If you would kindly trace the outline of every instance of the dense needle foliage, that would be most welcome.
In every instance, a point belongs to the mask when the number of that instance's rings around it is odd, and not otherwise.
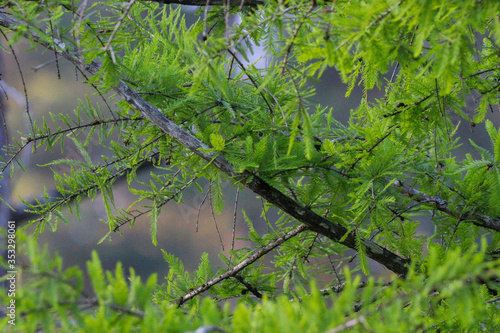
[[[41,201],[25,201],[34,215],[35,236],[48,227],[55,230],[67,210],[79,216],[81,199],[103,197],[109,230],[101,241],[148,213],[152,240],[155,244],[160,212],[168,201],[183,202],[182,191],[208,179],[214,212],[219,214],[232,199],[224,196],[221,184],[226,181],[239,189],[248,188],[267,201],[261,216],[272,206],[281,210],[278,221],[269,223],[269,233],[259,234],[246,214],[249,241],[255,245],[220,254],[224,267],[214,267],[204,254],[195,273],[186,271],[181,260],[165,252],[170,271],[165,281],[152,276],[144,283],[131,271],[127,280],[119,263],[115,272],[104,272],[96,254],[87,266],[95,297],[83,293],[83,272],[75,268],[64,270],[58,256],[52,259],[28,236],[19,231],[18,242],[26,254],[26,264],[19,268],[16,331],[103,331],[182,332],[213,324],[232,332],[338,332],[343,330],[377,332],[444,331],[497,331],[500,325],[498,300],[500,265],[500,131],[489,118],[499,120],[500,60],[500,3],[496,1],[341,0],[337,1],[222,1],[209,8],[199,7],[200,20],[187,27],[181,10],[155,1],[99,2],[53,0],[47,1],[3,1],[0,10],[0,26],[12,44],[24,39],[72,62],[99,94],[113,92],[116,103],[97,105],[82,100],[73,114],[56,114],[40,123],[31,120],[24,139],[10,146],[1,167],[3,177],[23,169],[18,153],[28,148],[63,149],[68,142],[79,148],[81,159],[56,159],[45,166],[71,165],[70,173],[54,172],[58,195],[49,192]],[[336,120],[332,109],[317,104],[309,81],[319,79],[329,67],[335,67],[348,87],[348,95],[357,84],[363,88],[363,98],[345,125]],[[476,153],[460,160],[456,152],[461,140],[456,134],[459,123],[484,124],[491,143],[483,148],[472,142]],[[137,199],[129,208],[116,206],[112,192],[117,178],[124,176]],[[94,137],[110,151],[106,158],[90,156],[85,148]],[[262,46],[268,57],[267,68],[249,62],[254,46]],[[137,182],[138,169],[146,163],[156,166],[148,183]],[[376,262],[394,273],[383,280],[370,276]],[[435,225],[431,237],[415,231],[424,218]],[[367,93],[377,87],[384,96],[370,103]]]

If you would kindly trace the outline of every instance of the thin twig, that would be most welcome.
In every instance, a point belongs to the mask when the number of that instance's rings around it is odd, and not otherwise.
[[[494,303],[498,301],[500,301],[500,296],[496,297],[485,302],[488,303]]]
[[[34,67],[32,67],[32,69],[35,73],[36,72],[41,69],[55,62],[56,60],[55,56],[54,58],[49,60],[49,61],[46,62],[38,65]]]
[[[54,36],[54,31],[52,23],[52,19],[50,14],[50,10],[46,6],[47,12],[46,10],[49,21],[50,30],[54,40],[61,38],[58,36],[59,37]],[[54,54],[56,65],[57,75],[59,80],[61,79],[61,75],[60,70],[58,55],[56,51],[54,49]]]
[[[81,46],[81,40],[80,33],[82,22],[83,24],[84,15],[83,15],[87,7],[88,1],[89,0],[83,0],[79,7],[77,12],[75,12],[73,17],[72,20],[74,20],[74,15],[78,16],[78,20],[76,25],[76,29],[73,29],[73,33],[74,33],[76,30],[77,34],[74,34],[74,36],[76,40],[77,50],[77,54],[81,56],[80,54]]]
[[[232,236],[231,251],[235,250],[234,249],[235,239],[236,227],[237,211],[238,203],[239,191],[239,187],[237,187],[236,192],[235,202],[233,216],[233,223]]]
[[[0,173],[3,173],[6,169],[21,153],[31,142],[37,143],[35,142],[51,137],[59,136],[65,134],[69,132],[73,133],[75,131],[84,129],[90,127],[112,123],[116,123],[122,121],[132,121],[140,119],[138,118],[131,118],[125,117],[123,118],[100,121],[96,122],[95,120],[89,123],[82,124],[71,127],[66,128],[59,131],[48,134],[37,136],[32,138],[28,137],[24,143],[13,153],[9,159],[5,162],[0,170]]]
[[[260,87],[250,74],[248,72],[243,64],[237,57],[230,49],[227,49],[228,53],[234,58],[242,70],[250,80],[256,89],[259,90]],[[263,99],[267,106],[271,114],[274,115],[274,111],[269,102],[262,92],[263,91],[259,91],[259,93]]]
[[[207,198],[210,193],[210,191],[207,191],[202,201],[199,206],[198,211],[197,220],[196,218],[196,223],[195,232],[198,233],[199,227],[199,223],[201,212],[202,207]]]
[[[304,261],[309,262],[308,258],[312,251],[314,245],[317,239],[319,234],[317,233],[316,233],[313,239],[313,240],[308,248],[308,250],[306,254],[303,259]]]
[[[286,49],[284,59],[281,68],[281,74],[283,75],[286,69],[286,67],[288,60],[294,41],[296,38],[304,22],[307,17],[312,11],[316,5],[315,1],[313,1],[313,2],[298,24],[297,23],[296,29],[295,29],[291,39]]]
[[[175,198],[187,188],[195,181],[199,178],[196,176],[192,178],[178,190],[167,198],[167,199],[163,201],[156,207],[157,209],[162,207]],[[133,221],[134,221],[141,216],[145,215],[153,210],[153,208],[151,208],[147,210],[135,215],[129,214],[133,216],[132,217],[128,219],[122,221],[114,227],[113,232],[117,232],[122,226]],[[178,170],[173,177],[177,177],[175,176],[181,171],[179,170]],[[166,187],[165,185],[161,188]],[[171,184],[166,184],[169,185]]]
[[[216,231],[217,232],[220,243],[223,252],[225,250],[221,234],[218,227],[217,221],[215,215],[212,199],[212,195],[210,195],[209,198],[210,207],[212,216]],[[213,182],[211,180],[209,183],[209,193],[212,193],[212,186]]]
[[[389,131],[381,138],[377,140],[377,142],[369,148],[365,150],[367,154],[368,153],[369,153],[374,149],[381,143],[392,133],[396,126],[397,125],[392,125],[394,126],[391,126]],[[353,170],[356,165],[365,155],[361,155],[349,168],[348,171],[349,171]]]
[[[496,70],[499,70],[500,68],[496,67],[494,68],[488,69],[479,71],[470,75],[469,76],[469,77],[473,77],[479,75],[489,72]]]
[[[210,2],[210,0],[206,0],[206,2],[204,10],[204,17],[203,22],[204,24],[202,34],[202,38],[204,41],[207,40],[208,36],[207,29],[206,31],[207,24],[207,20],[208,10]]]
[[[9,40],[6,34],[0,28],[0,32],[4,37],[7,41],[7,45],[8,45],[11,51],[17,66],[19,72],[23,87],[26,104],[26,113],[29,121],[29,125],[30,133],[34,133],[34,128],[32,119],[30,113],[29,101],[27,89],[26,84],[22,70],[16,53],[12,46],[9,42]]]
[[[104,52],[106,52],[110,50],[111,44],[114,38],[125,18],[128,14],[129,12],[136,0],[131,0],[127,5],[122,15],[118,20],[117,24],[116,25],[104,48]]]

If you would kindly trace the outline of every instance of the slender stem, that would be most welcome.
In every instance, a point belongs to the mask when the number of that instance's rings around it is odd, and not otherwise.
[[[235,277],[239,272],[253,263],[263,256],[282,244],[289,239],[308,229],[308,227],[304,224],[302,224],[297,227],[276,240],[269,243],[264,247],[247,258],[231,269],[209,281],[176,300],[177,305],[181,305],[187,301],[204,292],[211,288],[213,286],[231,277]]]

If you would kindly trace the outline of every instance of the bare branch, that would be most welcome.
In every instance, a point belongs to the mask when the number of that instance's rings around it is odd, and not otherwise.
[[[7,41],[9,47],[11,51],[18,69],[24,91],[25,101],[27,119],[29,120],[29,126],[30,132],[33,132],[33,121],[30,112],[29,99],[26,84],[21,66],[18,59],[17,55],[15,51],[9,42],[9,40],[6,34],[1,30],[0,31],[0,32]]]
[[[438,210],[456,218],[460,221],[468,221],[477,226],[498,231],[500,231],[500,218],[496,218],[485,215],[472,213],[467,213],[463,214],[450,209],[448,204],[442,198],[428,195],[398,180],[394,182],[394,186],[398,188],[401,193],[417,202],[431,206]]]
[[[179,298],[176,302],[179,305],[181,305],[190,299],[206,291],[215,285],[226,279],[231,277],[235,277],[239,272],[253,263],[257,260],[277,247],[282,244],[289,239],[308,229],[308,228],[305,224],[301,224],[296,228],[292,230],[276,240],[269,243],[264,247],[247,258],[231,269],[211,280],[199,287],[193,290],[187,294]]]

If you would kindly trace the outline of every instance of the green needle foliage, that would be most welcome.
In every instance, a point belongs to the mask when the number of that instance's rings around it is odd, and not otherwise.
[[[152,243],[156,240],[161,209],[170,201],[183,203],[183,190],[209,181],[212,211],[219,215],[228,204],[221,183],[227,182],[239,190],[247,188],[266,201],[261,214],[268,224],[268,233],[258,233],[251,218],[243,211],[248,228],[247,246],[219,254],[224,267],[215,267],[204,253],[195,272],[188,272],[179,258],[164,252],[170,271],[159,285],[154,274],[144,283],[132,270],[126,279],[120,263],[114,272],[104,272],[96,253],[87,266],[93,295],[83,292],[83,272],[75,268],[63,270],[60,257],[39,250],[33,238],[19,231],[18,246],[27,256],[18,274],[16,331],[184,332],[211,325],[230,332],[330,332],[499,331],[500,239],[500,131],[490,119],[497,120],[500,101],[500,1],[353,0],[349,1],[210,1],[213,7],[199,9],[199,20],[188,27],[181,9],[162,4],[176,1],[97,2],[53,0],[47,1],[7,1],[0,8],[0,25],[12,44],[24,39],[72,62],[101,97],[112,92],[115,103],[96,105],[82,100],[73,114],[55,114],[39,123],[31,120],[25,138],[8,147],[1,166],[3,176],[25,169],[18,155],[32,143],[34,149],[63,150],[68,143],[77,147],[81,159],[56,159],[44,166],[53,168],[57,195],[47,190],[44,198],[26,201],[36,236],[47,227],[56,230],[59,222],[69,223],[66,212],[80,216],[80,201],[102,195],[109,231],[101,241],[146,213],[149,217]],[[362,86],[364,94],[346,125],[338,122],[332,109],[314,102],[315,91],[307,82],[318,79],[331,66],[339,72],[350,93],[355,86]],[[476,152],[459,159],[457,151],[462,139],[456,135],[460,123],[484,124],[491,144],[483,147],[471,141]],[[112,192],[119,178],[125,178],[136,200],[129,207],[117,207]],[[270,60],[265,67],[249,60],[256,46],[263,48]],[[97,158],[86,151],[94,138],[109,152]],[[141,166],[150,164],[155,168],[147,182],[137,180]],[[425,220],[435,224],[432,235],[421,235],[416,228]],[[373,275],[377,262],[391,272],[384,280]],[[278,221],[268,221],[265,213],[273,206],[279,209]],[[370,102],[367,94],[376,87],[384,93],[382,98]],[[231,14],[238,14],[239,22],[231,25]],[[0,324],[11,329],[8,316]],[[177,2],[200,5],[197,0]],[[9,304],[8,292],[0,296]],[[59,165],[69,166],[62,174]]]

